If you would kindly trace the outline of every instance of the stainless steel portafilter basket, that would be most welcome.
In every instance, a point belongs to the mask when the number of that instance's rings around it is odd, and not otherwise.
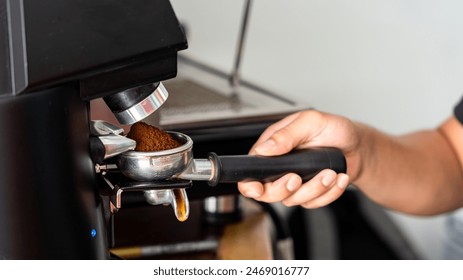
[[[167,132],[176,140],[183,145],[173,149],[151,152],[128,151],[119,155],[116,162],[118,169],[127,177],[139,181],[147,181],[168,179],[186,170],[193,160],[192,151],[193,142],[191,138],[184,134],[176,132]]]
[[[272,181],[288,173],[295,173],[301,176],[303,180],[308,180],[324,169],[331,169],[339,173],[346,173],[346,161],[344,155],[339,149],[331,148],[320,148],[299,150],[280,156],[268,157],[245,155],[219,156],[214,153],[210,153],[207,159],[193,159],[192,147],[194,141],[188,136],[178,132],[168,132],[173,138],[180,142],[182,146],[168,150],[152,152],[145,152],[131,151],[120,154],[117,158],[116,164],[118,168],[126,177],[139,181],[149,181],[175,178],[189,180],[206,181],[213,186],[219,183],[232,183],[246,180],[267,181]]]

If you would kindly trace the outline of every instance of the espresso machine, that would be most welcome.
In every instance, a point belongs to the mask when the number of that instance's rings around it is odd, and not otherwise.
[[[50,0],[41,1],[19,0],[1,0],[0,5],[0,129],[1,133],[0,188],[0,259],[106,259],[110,257],[103,205],[98,188],[98,180],[91,154],[91,137],[95,128],[89,118],[90,99],[103,98],[121,123],[132,123],[144,118],[158,108],[168,95],[160,82],[176,76],[177,68],[177,51],[187,48],[186,39],[170,3],[166,0],[107,1],[79,0],[68,1]]]

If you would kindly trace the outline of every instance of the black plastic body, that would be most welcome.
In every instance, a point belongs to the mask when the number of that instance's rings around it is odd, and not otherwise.
[[[105,259],[109,257],[104,218],[99,193],[98,182],[90,153],[89,100],[111,95],[127,89],[175,77],[177,72],[177,52],[187,47],[185,35],[168,0],[135,0],[131,1],[93,0],[42,0],[0,0],[0,148],[2,152],[0,159],[0,259]],[[128,96],[131,101],[145,97],[136,96]]]
[[[209,154],[209,158],[214,162],[216,176],[210,183],[213,187],[219,183],[229,183],[249,180],[265,182],[273,181],[288,173],[296,173],[305,181],[312,178],[321,171],[325,169],[331,169],[338,173],[346,173],[346,160],[341,150],[333,148],[318,148],[314,149],[297,150],[281,156],[269,157],[244,155],[222,156],[218,156],[214,153]]]
[[[72,0],[68,1],[52,0],[37,1],[33,0],[14,1],[0,0],[0,46],[5,47],[0,50],[0,94],[15,95],[40,89],[73,80],[80,80],[80,96],[85,100],[103,97],[136,86],[160,81],[175,77],[177,69],[177,51],[187,48],[185,35],[168,0],[134,0],[130,1],[92,0]]]
[[[91,136],[89,140],[90,142],[90,154],[92,159],[95,163],[99,163],[103,162],[106,153],[106,149],[103,143],[98,137],[99,136]]]
[[[0,147],[1,151],[0,164],[0,259],[104,259],[109,257],[106,242],[106,236],[101,206],[97,193],[96,176],[89,152],[89,133],[88,104],[80,100],[77,86],[65,86],[17,97],[0,98]]]

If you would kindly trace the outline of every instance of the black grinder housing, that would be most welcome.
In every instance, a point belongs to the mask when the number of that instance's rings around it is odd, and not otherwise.
[[[153,92],[160,89],[160,81],[175,77],[177,70],[177,52],[187,47],[186,39],[173,10],[168,0],[99,1],[87,0],[60,1],[56,0],[35,1],[31,0],[0,0],[0,129],[1,133],[0,142],[1,155],[0,160],[0,259],[92,259],[109,257],[101,204],[98,195],[96,174],[90,154],[89,100],[103,97],[116,115],[144,100]]]

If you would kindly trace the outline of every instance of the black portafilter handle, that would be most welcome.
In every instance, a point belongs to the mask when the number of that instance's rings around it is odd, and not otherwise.
[[[296,150],[284,155],[278,156],[265,156],[243,155],[219,156],[214,153],[209,153],[209,160],[213,161],[214,171],[214,178],[209,181],[209,185],[215,186],[219,183],[235,183],[241,181],[252,181],[271,182],[289,173],[296,173],[305,181],[309,180],[321,171],[325,169],[330,169],[338,173],[346,173],[346,160],[344,155],[341,150],[334,148],[312,148],[310,149]]]

